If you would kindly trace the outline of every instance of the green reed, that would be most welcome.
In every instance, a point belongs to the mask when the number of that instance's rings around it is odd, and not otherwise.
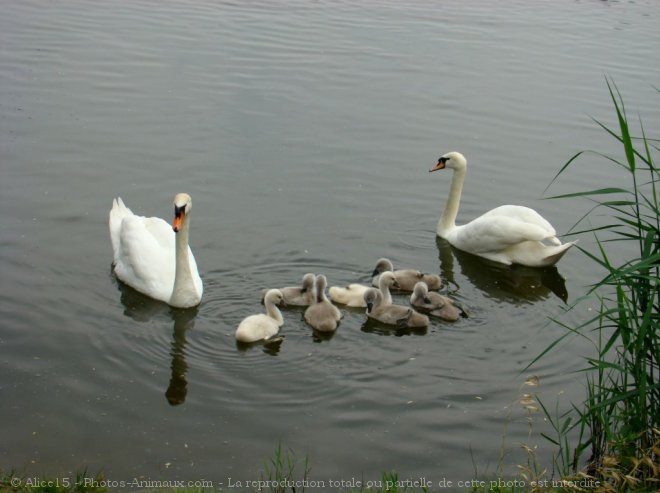
[[[577,326],[566,324],[558,317],[552,320],[568,330],[543,351],[537,360],[570,335],[578,335],[592,341],[596,356],[586,358],[587,396],[585,401],[562,414],[543,408],[554,430],[555,437],[546,437],[559,447],[554,463],[563,476],[575,475],[586,461],[588,466],[581,473],[601,478],[615,490],[636,487],[647,487],[660,479],[660,366],[660,341],[658,332],[660,305],[660,209],[658,199],[659,172],[653,157],[660,151],[659,140],[648,138],[640,118],[637,137],[633,135],[622,97],[614,82],[607,80],[607,84],[619,126],[614,130],[599,121],[594,120],[608,135],[621,143],[622,157],[615,157],[592,151],[580,151],[562,167],[553,180],[562,175],[585,154],[597,155],[606,165],[621,168],[628,179],[627,185],[602,188],[551,197],[555,199],[585,198],[594,205],[571,229],[570,235],[591,236],[595,239],[595,251],[589,251],[579,243],[578,248],[604,272],[603,277],[566,311],[571,310],[586,300],[597,300],[599,309],[595,316]],[[614,262],[609,247],[613,242],[626,244],[621,246],[627,253],[623,262]],[[594,226],[591,222],[595,212],[606,219],[604,224]],[[584,456],[588,449],[592,452],[588,460]]]
[[[303,462],[302,476],[299,477],[298,468],[301,462],[292,450],[288,449],[283,452],[282,445],[278,444],[275,454],[265,466],[265,477],[262,475],[261,479],[272,493],[285,493],[289,491],[292,493],[304,492],[310,470],[308,458],[307,455]]]

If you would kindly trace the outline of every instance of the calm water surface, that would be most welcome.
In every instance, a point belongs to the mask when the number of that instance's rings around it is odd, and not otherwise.
[[[497,267],[451,249],[434,234],[451,175],[426,172],[441,153],[462,150],[470,164],[458,220],[467,220],[502,202],[533,206],[565,233],[589,206],[582,202],[540,200],[557,170],[576,152],[585,148],[619,152],[588,116],[613,123],[604,75],[612,75],[624,94],[630,114],[641,113],[651,133],[660,122],[657,88],[660,81],[660,6],[653,1],[470,2],[268,2],[152,1],[74,2],[2,1],[0,23],[1,302],[0,307],[0,468],[62,476],[86,468],[118,481],[134,478],[234,481],[257,477],[279,443],[310,459],[312,480],[374,478],[395,467],[401,476],[456,481],[496,471],[501,451],[506,472],[525,460],[520,444],[539,445],[539,458],[548,468],[551,450],[539,434],[548,427],[538,415],[530,437],[524,410],[516,402],[530,373],[540,377],[540,395],[553,406],[558,393],[565,404],[582,398],[581,358],[591,348],[578,340],[563,346],[526,372],[525,365],[563,332],[546,321],[600,276],[578,251],[569,252],[555,271]],[[241,318],[260,311],[259,288],[296,284],[305,272],[326,273],[331,285],[367,280],[377,258],[385,255],[397,265],[444,273],[456,298],[467,306],[471,316],[454,324],[435,322],[424,332],[399,332],[366,322],[361,311],[347,311],[335,336],[319,340],[302,321],[302,310],[285,310],[284,343],[276,350],[237,347],[232,335]],[[170,219],[172,197],[186,190],[194,199],[191,241],[205,286],[204,302],[195,310],[175,311],[121,286],[113,276],[106,215],[117,194],[137,213]],[[546,194],[610,185],[619,177],[589,157]],[[588,315],[585,304],[569,320]]]

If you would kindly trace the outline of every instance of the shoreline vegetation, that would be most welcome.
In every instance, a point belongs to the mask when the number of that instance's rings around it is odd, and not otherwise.
[[[540,400],[536,394],[524,394],[527,409],[532,413],[538,403],[554,432],[553,436],[542,434],[556,449],[550,474],[536,462],[533,449],[528,450],[528,464],[520,466],[519,476],[512,478],[499,477],[458,481],[399,478],[397,472],[385,472],[380,479],[371,481],[354,478],[334,481],[315,481],[310,478],[311,467],[307,458],[299,460],[292,451],[283,451],[280,444],[258,479],[251,481],[230,481],[222,485],[209,482],[150,482],[121,484],[105,479],[102,473],[90,475],[85,470],[74,478],[44,479],[14,471],[0,471],[0,493],[101,493],[119,491],[175,492],[182,493],[267,491],[272,493],[328,491],[379,493],[446,491],[467,491],[475,493],[556,492],[660,492],[660,339],[658,332],[660,321],[660,209],[658,198],[660,175],[653,156],[660,150],[660,139],[648,137],[640,118],[638,131],[632,132],[621,94],[613,81],[606,79],[618,123],[616,131],[594,119],[608,135],[620,142],[623,158],[612,157],[593,151],[582,151],[571,158],[560,170],[551,183],[560,177],[584,155],[591,155],[625,171],[630,180],[627,188],[615,186],[557,196],[550,199],[587,199],[594,205],[571,229],[570,235],[593,238],[596,253],[579,244],[577,248],[603,271],[603,278],[565,310],[569,312],[587,300],[596,300],[599,309],[595,316],[575,327],[563,322],[561,315],[551,320],[566,331],[529,364],[528,369],[570,336],[585,338],[593,344],[595,356],[585,358],[586,398],[582,403],[572,403],[568,411],[561,412],[557,402],[553,408]],[[625,242],[630,255],[619,266],[610,261],[608,245],[615,242]],[[591,225],[594,211],[605,212],[606,224]],[[538,386],[538,379],[528,379],[528,385]]]
[[[639,116],[638,129],[633,131],[621,94],[613,80],[605,79],[616,115],[618,129],[613,129],[594,119],[595,123],[619,143],[623,152],[621,158],[592,151],[582,151],[573,156],[556,175],[555,180],[567,171],[582,156],[591,155],[608,165],[621,169],[629,182],[549,198],[556,199],[576,198],[589,200],[593,206],[571,229],[570,235],[593,238],[595,252],[576,245],[603,273],[603,277],[569,307],[567,313],[589,300],[598,307],[594,316],[577,326],[563,323],[561,315],[551,320],[565,330],[565,334],[557,339],[532,362],[531,366],[565,339],[573,336],[583,338],[592,343],[595,355],[585,357],[586,399],[581,403],[573,403],[568,411],[560,413],[557,405],[554,412],[538,400],[554,431],[554,437],[543,435],[557,448],[552,467],[563,479],[591,478],[603,484],[599,491],[660,491],[660,338],[658,331],[660,320],[660,204],[658,199],[660,176],[654,157],[660,149],[660,139],[649,137]],[[624,260],[615,263],[610,244],[625,251]]]

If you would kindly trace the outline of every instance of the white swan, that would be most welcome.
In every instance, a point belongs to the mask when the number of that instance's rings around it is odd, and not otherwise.
[[[445,209],[438,223],[437,234],[459,249],[488,259],[509,265],[513,263],[536,267],[553,266],[575,242],[562,243],[556,236],[555,230],[548,221],[530,208],[512,205],[504,205],[491,210],[465,225],[457,226],[455,222],[459,207],[461,193],[466,172],[466,158],[458,152],[449,152],[441,157],[430,172],[447,168],[452,169],[454,173]]]
[[[235,337],[238,341],[246,343],[272,339],[278,333],[280,328],[283,324],[283,317],[276,305],[283,304],[283,295],[278,289],[272,289],[267,292],[264,301],[266,309],[266,314],[259,314],[251,315],[242,320],[235,333]]]
[[[381,292],[374,288],[368,288],[364,294],[364,298],[367,308],[366,313],[369,318],[376,320],[384,324],[396,326],[398,328],[414,328],[427,327],[429,324],[429,318],[425,315],[419,313],[409,307],[393,304],[384,304]]]
[[[308,307],[304,314],[305,321],[313,328],[321,332],[333,332],[337,329],[338,323],[342,316],[340,310],[329,301],[325,295],[325,291],[327,283],[327,278],[323,275],[317,275],[315,283],[316,298],[315,302]]]
[[[367,307],[366,303],[364,299],[364,294],[371,287],[361,284],[350,284],[344,287],[333,286],[329,288],[329,294],[332,301],[351,307]],[[390,288],[399,289],[399,285],[393,272],[388,271],[383,273],[379,279],[379,288],[382,295],[382,300],[383,304],[391,304],[392,300]]]
[[[139,292],[178,308],[186,308],[198,305],[202,299],[203,286],[193,254],[188,245],[191,207],[191,197],[183,192],[174,197],[174,220],[171,226],[163,219],[152,217],[148,218],[136,215],[125,206],[121,198],[115,199],[109,215],[109,227],[113,253],[114,272],[119,279]]]
[[[399,269],[395,270],[391,261],[387,258],[380,258],[377,262],[376,266],[372,274],[372,285],[378,287],[379,278],[381,273],[388,271],[393,271],[399,285],[398,290],[412,292],[417,282],[423,282],[432,290],[437,290],[441,288],[442,282],[440,276],[433,274],[429,274],[413,269]]]

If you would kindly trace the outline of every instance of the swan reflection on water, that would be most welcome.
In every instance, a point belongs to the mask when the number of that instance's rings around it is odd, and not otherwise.
[[[509,266],[482,258],[462,251],[452,246],[444,239],[436,236],[436,244],[438,249],[442,276],[450,285],[456,285],[455,277],[456,271],[455,266],[457,262],[461,274],[465,276],[475,287],[486,293],[489,297],[502,301],[517,303],[534,302],[546,299],[554,294],[565,303],[569,297],[565,284],[565,280],[559,273],[556,267],[535,268],[518,265]]]
[[[173,322],[173,332],[170,350],[171,362],[171,374],[169,383],[165,393],[169,405],[176,406],[184,403],[187,395],[187,384],[186,375],[188,368],[185,358],[186,335],[187,331],[193,328],[198,311],[197,307],[181,309],[171,307],[164,303],[152,299],[140,293],[117,279],[118,287],[121,293],[121,302],[125,308],[124,315],[140,322],[145,322],[157,317],[165,319],[170,318]]]

